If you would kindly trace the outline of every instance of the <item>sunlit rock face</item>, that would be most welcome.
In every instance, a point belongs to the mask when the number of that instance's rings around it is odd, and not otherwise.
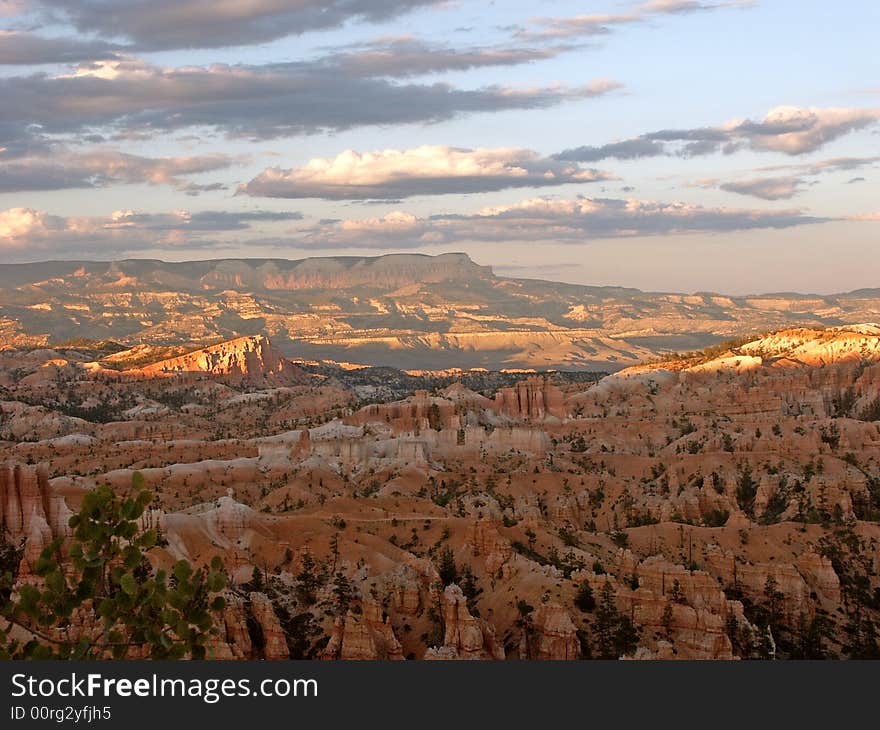
[[[301,378],[302,372],[281,355],[264,335],[238,338],[177,357],[157,362],[140,369],[139,372],[147,376],[167,375],[206,374],[250,379],[254,380],[272,378],[279,380],[284,379],[294,381]]]

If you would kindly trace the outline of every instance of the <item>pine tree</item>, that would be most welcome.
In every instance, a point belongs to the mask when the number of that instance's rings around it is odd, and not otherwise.
[[[25,630],[33,639],[13,640],[6,629],[0,631],[0,658],[51,659],[121,659],[127,657],[132,647],[141,647],[153,659],[205,658],[207,638],[215,631],[212,611],[221,611],[226,602],[217,594],[227,586],[221,558],[215,557],[208,568],[196,570],[184,559],[174,564],[170,572],[164,569],[154,570],[146,554],[156,546],[156,530],[143,529],[139,521],[154,495],[143,489],[135,497],[123,498],[105,484],[84,496],[79,512],[68,520],[73,532],[69,544],[58,538],[43,550],[33,570],[42,583],[15,585],[15,572],[7,569],[0,577],[0,613],[4,627],[12,625]],[[143,477],[136,473],[131,481],[135,490],[143,485]],[[69,558],[63,567],[58,560],[63,545]]]
[[[440,551],[438,566],[438,574],[444,587],[453,583],[457,583],[459,579],[458,569],[456,565],[452,549],[448,545]]]
[[[574,599],[574,605],[581,611],[586,613],[591,612],[595,609],[596,603],[593,591],[588,581],[583,581],[580,585]]]
[[[334,577],[334,582],[333,591],[335,599],[335,607],[337,615],[344,615],[348,610],[352,596],[352,587],[350,582],[346,576],[341,572],[337,572]]]
[[[610,581],[606,580],[600,592],[600,600],[595,614],[594,633],[598,657],[602,659],[617,659],[614,647],[614,635],[618,625],[619,615],[616,605],[616,595]]]
[[[295,582],[295,593],[299,601],[306,605],[311,605],[315,603],[317,599],[317,590],[319,586],[319,582],[315,572],[315,563],[310,553],[305,553],[302,560],[302,566],[300,572],[296,577]]]

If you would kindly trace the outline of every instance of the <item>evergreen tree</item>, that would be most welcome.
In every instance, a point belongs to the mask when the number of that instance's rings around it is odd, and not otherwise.
[[[616,606],[616,594],[610,581],[606,581],[601,590],[599,604],[595,612],[594,633],[598,658],[603,659],[616,659],[623,655],[633,652],[638,646],[639,634],[637,629],[629,617],[621,615]]]
[[[600,592],[600,599],[595,615],[594,632],[597,654],[600,659],[617,659],[614,647],[614,635],[618,625],[619,615],[616,605],[616,595],[610,581],[606,580]]]
[[[593,591],[588,581],[583,581],[578,588],[577,592],[574,599],[574,605],[581,611],[586,613],[591,612],[595,609],[596,603]]]
[[[346,576],[341,572],[337,572],[334,577],[334,583],[333,588],[335,608],[337,615],[344,615],[348,610],[352,596],[352,587],[350,582]]]
[[[479,617],[479,611],[476,604],[478,597],[483,591],[478,585],[470,566],[465,566],[461,572],[459,584],[467,600],[467,606],[470,613],[474,616]]]
[[[453,583],[457,583],[459,579],[458,569],[455,562],[453,550],[448,546],[445,546],[440,552],[437,569],[441,582],[444,587]]]
[[[73,534],[65,550],[69,556],[63,567],[59,560],[64,540],[56,539],[42,551],[34,570],[41,583],[15,586],[15,571],[8,569],[0,576],[0,615],[7,625],[21,628],[34,638],[13,640],[7,629],[0,631],[0,658],[124,659],[134,646],[144,650],[153,659],[204,658],[206,640],[214,630],[212,611],[222,610],[225,600],[217,594],[225,588],[226,578],[219,556],[213,559],[210,567],[196,570],[185,560],[177,561],[170,571],[152,568],[146,554],[156,545],[157,531],[141,528],[140,519],[154,496],[144,489],[134,497],[122,498],[105,484],[84,496],[79,512],[68,520]],[[131,483],[135,489],[143,486],[143,477],[136,472]]]
[[[301,569],[295,580],[295,594],[299,602],[308,605],[313,605],[317,599],[317,591],[320,585],[316,572],[316,565],[314,560],[310,553],[305,553],[303,557]]]

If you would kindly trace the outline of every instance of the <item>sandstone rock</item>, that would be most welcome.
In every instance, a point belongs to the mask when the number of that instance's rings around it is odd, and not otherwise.
[[[553,602],[549,602],[539,606],[533,616],[533,620],[535,633],[530,642],[531,656],[536,659],[543,660],[570,660],[580,658],[580,643],[577,636],[575,627],[567,611],[560,604]]]
[[[285,639],[285,635],[271,602],[265,594],[257,592],[249,593],[250,611],[254,619],[260,627],[262,633],[264,645],[262,649],[263,657],[268,660],[278,660],[289,659],[289,650]]]
[[[289,381],[297,381],[302,379],[303,375],[302,371],[281,355],[264,336],[248,336],[238,338],[202,349],[182,356],[160,361],[142,368],[135,372],[148,376],[198,373],[254,380],[263,380],[267,378],[284,378]]]
[[[219,635],[209,640],[206,648],[208,658],[221,660],[242,659],[248,659],[252,657],[253,647],[247,628],[247,618],[245,605],[243,599],[234,593],[226,592],[226,604],[219,618],[218,625]]]
[[[511,558],[513,551],[510,541],[500,535],[494,522],[487,520],[478,520],[473,523],[470,541],[474,554],[483,558],[486,571],[491,575],[504,571]]]
[[[24,543],[25,548],[20,569],[23,577],[31,573],[42,550],[55,539],[67,537],[71,532],[67,522],[72,513],[63,498],[56,493],[49,483],[46,467],[7,464],[0,464],[0,524],[5,527],[7,540],[14,544]]]
[[[834,605],[839,604],[841,599],[840,582],[839,578],[834,570],[831,560],[814,551],[809,551],[802,554],[795,562],[795,566],[810,587],[824,600]]]
[[[391,627],[388,617],[383,615],[381,607],[372,602],[364,602],[363,613],[359,615],[349,610],[345,617],[337,617],[332,628],[329,641],[321,656],[329,660],[367,660],[384,659],[399,660],[403,659],[402,648]]]
[[[494,630],[487,622],[472,616],[468,610],[465,596],[457,585],[451,583],[443,592],[441,598],[441,606],[444,628],[443,649],[454,649],[456,658],[467,659],[492,659],[501,660],[505,658],[503,646],[496,639]]]
[[[493,408],[499,413],[515,420],[521,420],[542,421],[549,416],[563,419],[566,415],[566,409],[562,392],[555,386],[543,377],[533,376],[511,388],[501,388],[496,395]]]

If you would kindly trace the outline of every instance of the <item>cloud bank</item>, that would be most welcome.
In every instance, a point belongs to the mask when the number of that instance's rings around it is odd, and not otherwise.
[[[465,90],[442,83],[397,83],[386,79],[352,76],[314,64],[286,64],[267,66],[235,66],[220,64],[204,67],[162,68],[139,59],[124,58],[81,65],[71,74],[0,77],[0,97],[10,102],[0,105],[0,147],[22,146],[36,135],[63,135],[106,128],[151,134],[204,126],[229,135],[260,139],[349,129],[360,126],[440,122],[468,113],[547,108],[568,100],[599,97],[621,86],[612,80],[600,80],[578,87],[554,86],[520,89],[497,86]]]
[[[513,205],[486,208],[471,214],[450,214],[420,217],[399,210],[381,217],[324,223],[307,230],[296,240],[295,245],[313,248],[350,248],[417,247],[426,245],[467,242],[551,241],[565,243],[585,243],[592,239],[598,239],[694,233],[710,233],[769,228],[783,228],[823,222],[827,219],[810,216],[797,209],[781,210],[761,210],[706,207],[687,203],[580,197],[564,200],[539,197],[525,200]]]

